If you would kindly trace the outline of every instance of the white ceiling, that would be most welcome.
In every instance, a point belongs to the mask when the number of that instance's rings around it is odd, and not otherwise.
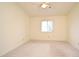
[[[25,11],[29,14],[27,15],[34,16],[46,16],[59,15],[67,15],[72,8],[73,8],[76,3],[72,2],[51,2],[49,3],[52,8],[50,8],[44,9],[39,6],[44,2],[21,2],[20,4],[19,2],[20,8],[21,6],[24,10],[25,8]]]

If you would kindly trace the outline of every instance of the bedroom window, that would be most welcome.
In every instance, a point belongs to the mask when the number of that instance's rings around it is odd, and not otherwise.
[[[53,30],[53,21],[45,20],[46,21],[42,21],[41,24],[41,32],[52,32]]]

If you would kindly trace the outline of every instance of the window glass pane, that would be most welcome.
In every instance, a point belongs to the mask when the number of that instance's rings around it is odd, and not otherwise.
[[[47,29],[48,27],[48,32],[52,32],[53,26],[52,27],[53,23],[52,21],[48,21],[48,25]]]
[[[47,21],[42,21],[42,26],[45,27],[46,26],[47,28]]]
[[[42,29],[41,27],[42,31],[43,32],[47,32],[47,21],[43,21],[41,25]]]
[[[42,21],[41,26],[41,31],[44,32],[52,32],[53,30],[53,22],[51,21]]]

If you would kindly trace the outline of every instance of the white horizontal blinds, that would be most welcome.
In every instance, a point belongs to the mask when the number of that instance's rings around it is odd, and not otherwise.
[[[45,20],[47,21],[42,21],[41,26],[41,31],[44,32],[52,32],[53,28],[53,22],[51,21],[49,21]]]

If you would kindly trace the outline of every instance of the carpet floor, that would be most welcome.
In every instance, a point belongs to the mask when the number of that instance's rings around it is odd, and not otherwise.
[[[29,41],[29,42],[24,44],[10,52],[4,55],[3,57],[79,57],[79,50],[78,50],[73,47],[71,47],[73,46],[66,42],[50,41],[39,41],[33,40],[35,41]]]

